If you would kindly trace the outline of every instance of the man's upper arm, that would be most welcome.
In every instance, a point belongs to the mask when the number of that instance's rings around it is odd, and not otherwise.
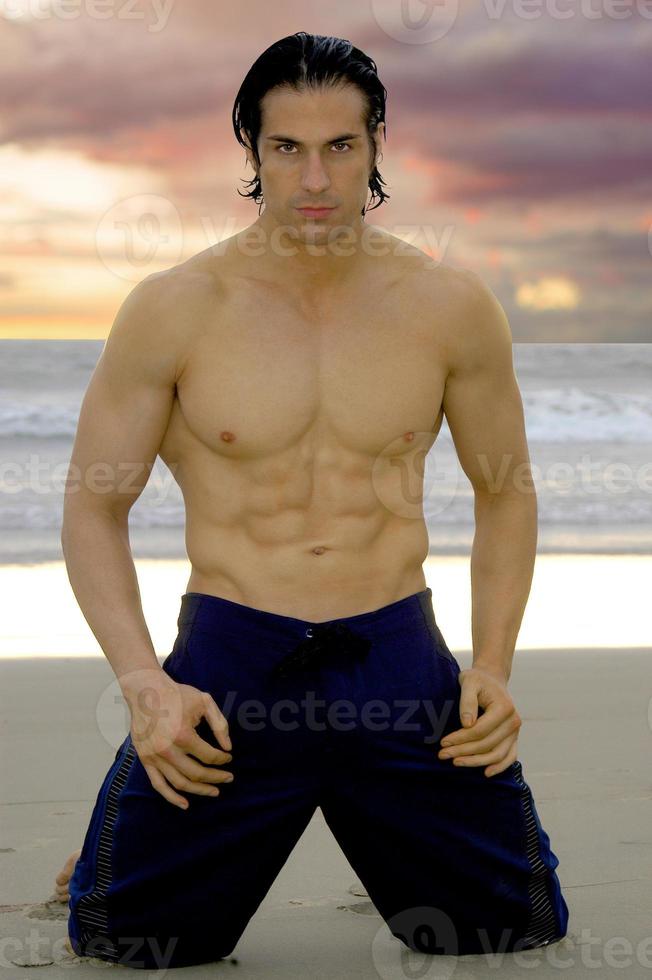
[[[476,493],[533,491],[522,401],[513,367],[511,331],[504,310],[493,293],[475,273],[463,269],[458,276],[459,301],[454,304],[459,313],[459,320],[451,326],[450,356],[443,400],[443,407],[460,462]]]
[[[146,484],[167,427],[173,404],[179,367],[179,346],[165,309],[169,288],[163,277],[153,276],[145,279],[132,290],[121,305],[94,370],[82,402],[68,476],[64,508],[78,502],[121,516],[126,515]]]

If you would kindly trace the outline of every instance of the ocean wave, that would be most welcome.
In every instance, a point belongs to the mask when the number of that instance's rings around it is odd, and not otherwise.
[[[42,439],[65,438],[74,438],[79,416],[79,406],[73,407],[57,404],[40,405],[17,403],[0,404],[0,432],[4,438],[35,438]]]
[[[537,441],[625,441],[629,442],[652,441],[652,396],[647,392],[628,392],[587,389],[576,386],[570,386],[522,392],[528,438]]]

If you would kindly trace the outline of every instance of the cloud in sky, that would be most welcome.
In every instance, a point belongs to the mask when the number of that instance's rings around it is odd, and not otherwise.
[[[106,210],[128,195],[164,194],[182,216],[185,256],[211,243],[210,235],[232,223],[242,227],[257,217],[257,206],[236,196],[242,179],[252,177],[231,129],[231,107],[241,80],[255,58],[271,42],[298,29],[348,37],[375,59],[388,94],[388,133],[382,168],[392,200],[370,214],[371,221],[392,228],[429,226],[446,246],[442,261],[473,268],[495,288],[511,319],[515,339],[652,339],[649,292],[652,167],[652,137],[649,71],[652,49],[652,21],[635,15],[628,19],[579,17],[582,5],[567,3],[575,16],[560,20],[548,14],[533,20],[517,16],[518,5],[460,2],[458,17],[443,38],[430,44],[402,44],[387,34],[373,14],[375,6],[353,8],[344,2],[224,5],[201,0],[176,0],[163,27],[156,32],[152,3],[131,4],[142,19],[122,17],[116,0],[113,18],[40,18],[0,19],[0,127],[0,214],[4,219],[0,250],[7,268],[0,322],[20,330],[19,310],[29,308],[31,325],[39,297],[27,296],[33,282],[54,282],[52,263],[68,256],[71,282],[88,273],[91,287],[78,301],[90,330],[107,331],[123,281],[110,280],[104,290],[97,284],[112,272],[97,262],[96,228]],[[42,297],[44,324],[52,306]],[[615,292],[622,306],[613,310]]]

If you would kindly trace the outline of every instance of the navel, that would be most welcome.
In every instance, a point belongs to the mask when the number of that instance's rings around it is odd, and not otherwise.
[[[236,437],[232,432],[226,431],[222,431],[220,435],[221,439],[226,442],[230,442],[234,441]]]
[[[316,555],[320,555],[324,553],[326,549],[325,547],[321,546],[316,546],[316,547],[312,549],[313,553]]]

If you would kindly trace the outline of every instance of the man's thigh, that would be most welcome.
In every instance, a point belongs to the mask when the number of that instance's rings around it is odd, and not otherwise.
[[[70,935],[77,953],[149,969],[207,962],[229,955],[311,818],[318,803],[309,757],[289,750],[288,741],[271,745],[267,732],[248,727],[241,712],[232,713],[233,762],[223,766],[234,774],[233,784],[220,783],[219,797],[186,793],[190,806],[185,812],[155,791],[128,735],[101,783],[70,886]],[[163,667],[177,682],[192,684],[210,692],[219,704],[232,693],[238,706],[254,692],[262,704],[265,691],[252,675],[248,677],[246,653],[234,638],[219,641],[196,630],[189,645],[190,632],[181,633]],[[205,718],[196,729],[213,748],[220,745]],[[299,731],[294,741],[305,744]]]
[[[411,945],[421,943],[426,951],[458,954],[543,945],[565,935],[568,911],[555,870],[559,863],[541,822],[520,761],[495,776],[485,777],[483,767],[459,767],[438,758],[440,738],[459,727],[460,668],[439,633],[427,629],[376,641],[374,654],[357,671],[351,690],[359,725],[341,738],[320,803],[326,820],[391,931]]]

